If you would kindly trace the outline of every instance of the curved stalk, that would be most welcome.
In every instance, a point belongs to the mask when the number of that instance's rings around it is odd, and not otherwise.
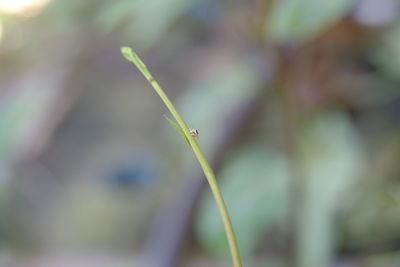
[[[160,97],[177,122],[194,153],[203,171],[208,182],[215,200],[223,223],[230,249],[234,267],[242,267],[241,259],[236,237],[230,217],[224,200],[216,180],[215,175],[206,158],[195,137],[190,134],[190,130],[186,123],[183,119],[161,87],[151,74],[146,66],[133,50],[129,47],[122,47],[121,52],[126,59],[134,64],[142,73]]]

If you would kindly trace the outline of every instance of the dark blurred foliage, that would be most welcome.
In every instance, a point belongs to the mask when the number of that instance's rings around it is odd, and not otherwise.
[[[148,266],[155,267],[190,266],[230,266],[226,239],[217,211],[197,164],[185,143],[163,119],[166,109],[136,69],[122,58],[118,49],[125,44],[134,47],[169,94],[191,126],[199,130],[201,144],[215,168],[235,226],[246,266],[345,267],[400,267],[400,15],[400,2],[396,0],[232,0],[152,0],[86,1],[0,0],[0,266]]]

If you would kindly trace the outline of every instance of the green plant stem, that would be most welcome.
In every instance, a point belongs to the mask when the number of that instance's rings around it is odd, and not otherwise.
[[[217,205],[224,227],[227,237],[231,253],[233,264],[234,267],[242,267],[242,263],[234,229],[224,200],[220,190],[214,173],[195,137],[190,134],[190,130],[184,120],[156,80],[154,78],[145,65],[136,54],[128,47],[124,47],[120,50],[127,60],[135,64],[151,85],[157,93],[182,129],[202,169],[209,184]]]

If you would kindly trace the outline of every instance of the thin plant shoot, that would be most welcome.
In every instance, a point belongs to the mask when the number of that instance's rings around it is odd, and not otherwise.
[[[144,63],[130,47],[122,47],[121,52],[125,59],[133,63],[137,67],[157,93],[168,109],[171,113],[176,122],[165,116],[166,120],[181,134],[192,149],[202,169],[209,184],[215,200],[223,223],[232,257],[233,267],[242,267],[242,263],[236,237],[228,211],[224,200],[216,180],[215,175],[204,155],[204,154],[197,141],[197,137],[198,131],[194,129],[190,129],[157,81],[154,78]]]

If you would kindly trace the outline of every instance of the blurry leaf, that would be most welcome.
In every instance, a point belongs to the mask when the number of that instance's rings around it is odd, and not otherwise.
[[[224,62],[218,63],[223,67],[216,68],[209,72],[209,76],[198,81],[185,91],[180,100],[179,110],[181,110],[191,127],[198,129],[201,133],[201,143],[204,150],[207,155],[212,155],[221,139],[224,127],[227,123],[228,115],[237,110],[239,106],[254,98],[255,94],[259,92],[262,79],[257,70],[257,66],[252,63],[248,58],[237,57],[230,58]]]
[[[256,248],[265,237],[265,232],[273,225],[278,225],[282,220],[287,210],[287,184],[288,180],[287,165],[285,160],[280,154],[273,151],[266,151],[262,150],[257,147],[247,147],[236,152],[219,175],[221,188],[231,215],[232,219],[238,238],[239,246],[244,257],[248,257],[254,253]],[[210,253],[220,255],[227,255],[228,252],[226,248],[227,243],[223,227],[214,202],[209,191],[203,198],[201,202],[196,226],[199,240]]]
[[[135,46],[139,49],[143,50],[156,43],[165,35],[167,31],[177,18],[182,15],[188,10],[190,6],[197,2],[199,0],[193,0],[189,1],[185,0],[154,0],[150,1],[144,0],[120,0],[118,1],[110,1],[103,6],[95,18],[95,24],[100,26],[103,31],[107,33],[123,24],[126,34],[135,38]]]
[[[266,27],[267,37],[279,42],[295,41],[296,42],[303,42],[314,37],[327,28],[331,26],[345,16],[354,3],[354,1],[348,0],[332,0],[328,1],[312,0],[275,0],[272,9],[271,13],[267,15]]]
[[[400,228],[398,227],[400,223],[400,185],[398,181],[400,170],[399,162],[400,152],[400,139],[399,131],[397,130],[383,137],[380,143],[372,152],[372,156],[369,160],[369,164],[365,171],[366,178],[362,182],[352,193],[352,201],[347,204],[347,216],[341,222],[345,237],[343,242],[347,249],[352,249],[360,247],[375,247],[396,242],[400,233]]]
[[[381,41],[374,52],[373,56],[373,60],[381,66],[383,72],[391,76],[396,79],[398,79],[400,75],[400,45],[399,47],[400,39],[400,23],[399,23],[384,34]]]
[[[360,174],[362,159],[362,147],[357,133],[349,118],[342,114],[336,113],[319,115],[303,128],[299,136],[300,158],[305,177],[303,211],[298,228],[299,267],[321,267],[330,266],[334,251],[334,216],[341,204],[345,204],[344,200],[346,195],[355,183]]]
[[[40,113],[45,106],[42,101],[47,100],[42,92],[45,90],[39,91],[35,89],[27,89],[25,90],[21,90],[7,99],[6,100],[7,102],[0,103],[0,158],[2,159],[13,156],[20,151],[22,144],[28,139],[28,135],[33,132],[32,128],[34,128],[39,119],[38,117]]]
[[[386,205],[391,206],[395,206],[399,207],[400,205],[399,201],[396,198],[391,192],[385,191],[387,192],[382,192],[382,197],[381,195],[382,200]]]
[[[361,259],[362,265],[362,266],[369,267],[396,267],[399,265],[400,259],[400,251],[395,251],[397,252],[381,253],[383,254],[374,255],[366,257],[366,259],[362,260]]]

